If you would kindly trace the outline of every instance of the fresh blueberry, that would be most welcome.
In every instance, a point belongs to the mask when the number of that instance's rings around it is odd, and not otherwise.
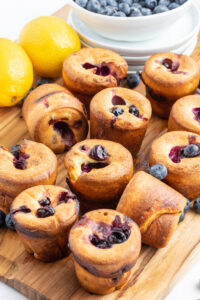
[[[107,11],[105,7],[100,7],[100,9],[98,11],[99,14],[106,15],[107,13]]]
[[[118,5],[117,1],[113,0],[107,0],[107,4],[112,7],[118,7]]]
[[[119,6],[119,10],[121,10],[121,12],[122,12],[126,15],[128,16],[129,15],[131,10],[129,5],[126,3],[120,3]]]
[[[198,146],[194,144],[191,144],[187,146],[183,149],[183,153],[185,157],[194,157],[200,154],[200,151]]]
[[[142,8],[142,6],[138,3],[133,3],[131,6],[131,11],[133,7],[134,10],[134,8],[138,8],[140,11]]]
[[[174,2],[175,3],[170,3],[168,7],[170,11],[171,10],[174,9],[180,6],[178,5],[180,4],[178,4]]]
[[[130,16],[133,17],[142,16],[140,9],[132,7],[131,9],[131,13]]]
[[[145,0],[142,0],[139,2],[142,7],[145,7]]]
[[[52,81],[52,79],[43,77],[42,76],[39,80],[38,78],[36,85],[37,87],[41,85],[51,83]],[[80,0],[82,1],[84,0]]]
[[[196,213],[200,214],[200,198],[196,198],[194,201],[193,205],[193,209],[194,209]]]
[[[129,113],[130,113],[136,116],[137,118],[139,115],[139,110],[136,106],[132,105],[129,107]]]
[[[6,215],[5,222],[6,226],[10,229],[14,231],[15,231],[15,227],[12,220],[11,215],[10,213]]]
[[[116,8],[109,6],[107,6],[106,9],[106,15],[111,16],[117,11]]]
[[[84,8],[88,5],[87,4],[88,0],[75,0],[75,3]]]
[[[184,210],[185,213],[189,210],[191,205],[189,199],[186,198],[186,200],[187,202],[185,207]]]
[[[99,1],[97,0],[89,0],[87,6],[87,10],[89,10],[89,11],[97,13],[101,6],[100,5]]]
[[[100,5],[104,7],[108,6],[107,5],[107,0],[99,0]]]
[[[19,159],[20,145],[16,144],[18,145],[15,145],[12,147],[10,151],[16,159]]]
[[[153,9],[158,5],[157,0],[145,0],[145,7],[151,9]]]
[[[126,14],[125,13],[121,11],[118,11],[114,13],[113,16],[120,17],[126,17]]]
[[[129,5],[130,7],[132,5],[133,1],[131,0],[120,0],[119,3],[125,3]]]
[[[152,13],[152,11],[148,8],[142,8],[141,11],[142,15],[147,16],[147,15],[151,15]]]
[[[156,164],[152,166],[149,171],[150,174],[160,180],[162,180],[166,177],[168,172],[166,167],[164,165],[160,164]]]
[[[187,0],[175,0],[176,3],[180,5],[184,4]]]
[[[168,0],[159,0],[159,1],[158,5],[167,6],[167,8],[170,3],[170,1]]]
[[[2,226],[5,222],[5,215],[3,211],[1,209],[0,212],[0,226]]]
[[[127,82],[128,86],[130,89],[134,88],[138,86],[140,82],[140,77],[138,73],[134,73],[132,74],[131,74],[127,76]]]
[[[179,219],[179,223],[183,221],[185,217],[185,215],[184,210],[180,215]]]
[[[116,107],[111,109],[111,113],[112,113],[117,117],[120,115],[122,115],[124,111],[121,107]]]
[[[166,6],[160,5],[159,5],[155,7],[153,11],[154,14],[162,13],[168,11],[169,10]]]
[[[139,3],[141,1],[139,0],[132,0],[132,3]]]

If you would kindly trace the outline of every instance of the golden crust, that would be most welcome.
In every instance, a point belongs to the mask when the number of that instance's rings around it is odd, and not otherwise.
[[[131,153],[135,156],[139,150],[145,133],[147,128],[148,122],[151,117],[151,106],[149,101],[142,95],[136,92],[129,89],[123,88],[112,88],[106,89],[100,92],[94,96],[91,102],[90,107],[90,118],[91,122],[90,125],[91,138],[106,139],[114,141],[119,143],[126,147]],[[127,105],[112,105],[112,97],[116,95],[122,97],[127,103]],[[141,117],[139,118],[130,113],[129,112],[129,105],[135,105],[139,109]],[[111,112],[111,108],[116,107],[121,107],[124,111],[124,113],[116,118],[114,116]]]
[[[86,113],[83,104],[76,98],[72,95],[70,91],[61,86],[57,84],[45,84],[38,87],[33,91],[29,95],[24,103],[22,111],[25,121],[32,139],[39,141],[45,144],[52,149],[55,153],[60,153],[64,151],[67,145],[60,133],[53,129],[53,125],[57,122],[62,122],[68,125],[71,129],[74,141],[71,143],[77,142],[87,137],[88,125]],[[76,127],[75,125],[79,122],[80,126]]]
[[[25,153],[29,155],[29,157],[27,160],[27,168],[23,170],[15,168],[13,161],[13,156],[8,150],[4,148],[0,148],[0,195],[1,193],[0,202],[0,208],[7,213],[13,200],[19,193],[28,188],[36,185],[43,184],[54,184],[56,180],[57,172],[57,159],[55,155],[49,148],[42,144],[27,140],[23,140],[20,144],[20,149]]]
[[[128,67],[127,63],[121,56],[114,52],[109,50],[97,48],[84,48],[80,50],[69,55],[64,62],[63,67],[63,78],[66,85],[70,90],[84,94],[89,95],[93,95],[101,90],[109,87],[113,87],[117,86],[119,80],[123,79],[127,73]],[[111,70],[111,74],[107,76],[100,76],[95,74],[95,69],[85,69],[81,66],[85,63],[89,63],[95,65],[99,65],[105,63]]]
[[[186,199],[179,193],[159,180],[144,172],[140,171],[135,174],[127,186],[117,206],[117,210],[123,213],[134,220],[139,226],[142,236],[142,241],[146,244],[159,248],[167,245],[178,224],[180,215],[182,212],[186,204]]]
[[[169,119],[168,124],[168,130],[171,131],[175,131],[179,130],[184,131],[190,131],[195,133],[200,134],[200,122],[199,122],[194,118],[195,116],[193,112],[191,111],[195,108],[199,108],[200,111],[200,95],[189,95],[191,96],[186,96],[176,101],[172,108]]]
[[[193,199],[199,196],[200,186],[199,178],[200,174],[200,156],[195,157],[191,158],[182,158],[180,163],[175,163],[170,159],[169,154],[172,148],[176,146],[185,146],[189,144],[189,139],[192,138],[194,139],[196,143],[200,143],[200,136],[193,133],[194,132],[180,131],[172,131],[165,134],[158,138],[152,143],[150,151],[150,163],[151,165],[159,163],[165,165],[168,170],[168,174],[165,180],[166,182],[181,193],[186,197],[190,199]]]

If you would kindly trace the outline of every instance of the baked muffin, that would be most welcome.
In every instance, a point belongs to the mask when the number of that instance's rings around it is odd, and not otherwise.
[[[69,232],[73,224],[78,220],[79,210],[79,204],[75,195],[71,191],[58,186],[48,185],[39,185],[25,190],[16,197],[11,206],[11,217],[17,232],[26,250],[36,258],[43,261],[54,261],[68,254],[67,240]]]
[[[6,214],[9,212],[10,206],[13,200],[19,193],[28,188],[36,185],[43,184],[54,184],[56,180],[57,172],[57,159],[55,155],[49,148],[42,144],[27,140],[24,139],[20,144],[13,146],[10,153],[5,147],[0,147],[0,209],[4,211]]]
[[[100,209],[86,213],[71,229],[69,237],[69,245],[73,255],[76,274],[81,285],[90,292],[97,294],[106,294],[110,293],[124,285],[130,278],[131,269],[135,264],[140,252],[141,246],[141,235],[138,226],[133,221],[122,214],[113,210],[105,209]]]
[[[199,66],[192,58],[185,55],[180,55],[170,52],[165,53],[160,53],[152,55],[146,62],[142,73],[142,77],[144,82],[146,86],[146,97],[150,100],[152,107],[153,112],[159,116],[163,118],[168,118],[171,108],[174,102],[178,99],[191,94],[195,93],[197,87],[199,83]]]
[[[49,147],[56,153],[61,153],[71,148],[76,143],[86,138],[88,131],[88,123],[84,105],[65,88],[57,84],[45,84],[38,87],[30,93],[23,105],[22,113],[32,139],[43,143]]]
[[[175,103],[172,107],[168,123],[168,130],[171,131],[181,130],[186,131],[191,131],[195,133],[200,134],[200,95],[189,95],[191,96],[186,96],[182,98],[175,102]]]
[[[89,110],[89,104],[92,96],[102,90],[106,88],[112,87],[116,87],[119,83],[126,75],[128,68],[128,66],[126,62],[121,56],[114,52],[109,50],[96,48],[84,48],[80,50],[69,55],[64,62],[63,67],[63,78],[65,83],[67,87],[79,97],[84,103],[87,109]]]
[[[168,169],[168,174],[165,181],[175,189],[181,193],[186,197],[192,200],[200,195],[200,136],[195,134],[191,132],[183,131],[172,131],[165,134],[153,141],[150,151],[150,165],[157,164],[162,164]]]
[[[124,88],[119,87],[115,88],[105,89],[94,96],[90,105],[90,130],[91,138],[95,138],[115,141],[121,144],[129,150],[133,156],[136,156],[139,150],[145,134],[151,115],[151,104],[144,96],[132,90]]]
[[[68,173],[68,179],[71,189],[78,195],[81,202],[81,210],[86,211],[91,210],[96,208],[115,207],[115,203],[120,197],[122,193],[133,174],[133,160],[129,151],[121,145],[117,143],[109,141],[92,139],[88,139],[79,143],[72,147],[70,151],[66,154],[64,163]]]
[[[161,181],[142,171],[135,174],[127,186],[117,206],[117,210],[135,221],[140,229],[142,237],[142,242],[148,245],[158,248],[166,246],[169,242],[178,225],[180,217],[183,212],[186,205],[186,199],[179,193]]]

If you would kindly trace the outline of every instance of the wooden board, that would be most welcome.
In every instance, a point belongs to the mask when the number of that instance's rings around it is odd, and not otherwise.
[[[143,245],[141,254],[132,272],[132,280],[123,289],[106,296],[96,296],[88,293],[81,288],[75,276],[71,255],[54,263],[43,263],[38,261],[26,253],[16,233],[4,228],[0,228],[0,279],[20,292],[25,295],[30,299],[37,300],[51,299],[52,300],[79,300],[77,299],[98,300],[130,299],[139,300],[157,300],[164,299],[176,282],[191,266],[194,261],[200,257],[200,233],[199,228],[200,216],[190,211],[187,215],[185,220],[178,227],[169,244],[166,248],[157,250]],[[0,144],[10,148],[17,143],[23,138],[29,138],[25,124],[21,116],[21,110],[18,106],[13,108],[8,108],[0,109]],[[153,116],[151,120],[138,158],[135,163],[137,169],[144,169],[145,165],[148,160],[149,147],[154,138],[166,131],[167,122],[158,118]],[[59,167],[59,173],[56,184],[66,187],[65,179],[66,173],[63,162],[64,155],[58,155]],[[67,6],[55,14],[66,20],[69,9]],[[198,44],[192,56],[198,61],[200,58],[200,38]],[[137,90],[144,94],[144,87],[141,83]]]

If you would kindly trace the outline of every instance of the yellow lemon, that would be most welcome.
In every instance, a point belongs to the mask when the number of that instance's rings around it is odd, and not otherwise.
[[[43,77],[57,77],[61,76],[62,70],[62,65],[66,57],[71,53],[80,49],[81,45],[80,40],[77,34],[67,23],[60,19],[56,17],[52,16],[44,16],[35,19],[25,25],[20,34],[19,38],[19,42],[26,52],[31,60],[33,64],[34,69],[37,74]]]
[[[33,81],[33,67],[31,62],[29,58],[21,46],[14,42],[10,40],[4,38],[0,38],[0,64],[1,68],[0,77],[0,107],[7,106],[12,106],[24,98],[30,89],[32,85]]]

